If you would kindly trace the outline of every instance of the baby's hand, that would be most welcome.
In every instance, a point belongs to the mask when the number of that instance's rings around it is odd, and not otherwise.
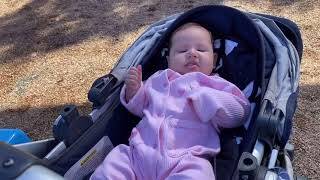
[[[142,69],[141,65],[138,65],[138,67],[131,67],[128,72],[127,76],[125,80],[126,89],[125,96],[127,102],[129,102],[134,95],[136,94],[139,89],[141,85],[142,77]]]

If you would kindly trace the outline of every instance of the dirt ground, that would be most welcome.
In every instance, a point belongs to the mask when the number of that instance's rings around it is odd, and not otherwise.
[[[295,146],[295,155],[294,168],[299,174],[307,176],[311,179],[320,179],[319,135],[320,131],[320,101],[318,97],[320,89],[320,64],[319,59],[320,33],[319,29],[320,15],[320,0],[280,0],[256,1],[252,0],[240,1],[209,0],[205,1],[187,0],[130,0],[125,1],[109,0],[71,0],[67,1],[59,0],[2,0],[0,4],[0,128],[20,128],[35,140],[52,137],[52,123],[64,106],[68,104],[76,104],[82,113],[90,112],[91,105],[87,99],[87,93],[93,81],[108,72],[121,54],[150,24],[166,16],[205,4],[223,4],[247,11],[264,13],[288,18],[297,23],[301,31],[304,44],[304,50],[301,68],[300,97],[297,111],[294,118],[294,126],[292,140]]]

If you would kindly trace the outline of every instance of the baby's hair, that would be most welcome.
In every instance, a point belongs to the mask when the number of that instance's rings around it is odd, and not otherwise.
[[[205,29],[210,34],[211,42],[213,42],[214,38],[213,40],[213,36],[212,32],[207,29],[201,25],[197,23],[193,22],[190,22],[186,23],[177,28],[171,35],[170,39],[169,40],[169,50],[171,47],[172,43],[172,39],[173,37],[177,32],[188,28],[194,26]]]

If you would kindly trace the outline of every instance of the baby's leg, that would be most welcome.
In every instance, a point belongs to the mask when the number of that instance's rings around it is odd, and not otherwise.
[[[121,179],[132,180],[136,179],[136,177],[133,170],[131,166],[130,159],[131,156],[130,147],[125,145],[120,145],[116,147],[115,147],[107,156],[103,162],[95,171],[92,175],[90,179],[90,180],[94,180],[111,179],[109,180],[118,179],[116,180]]]
[[[171,172],[169,176],[165,179],[168,180],[181,180],[192,179],[215,180],[215,176],[214,173],[213,168],[209,161],[203,158],[191,155],[186,155],[186,156],[181,159],[181,160]]]

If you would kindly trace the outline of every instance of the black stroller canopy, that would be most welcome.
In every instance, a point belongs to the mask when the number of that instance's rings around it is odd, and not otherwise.
[[[244,13],[236,9],[224,6],[202,6],[186,12],[178,17],[168,28],[164,33],[160,40],[151,48],[151,52],[143,58],[142,63],[148,64],[152,64],[154,70],[149,73],[147,77],[160,68],[164,68],[167,66],[162,64],[167,62],[163,57],[160,60],[161,54],[161,49],[167,47],[170,38],[175,29],[188,22],[194,22],[203,26],[212,32],[215,39],[232,40],[239,44],[236,49],[225,58],[224,57],[224,50],[222,51],[223,55],[218,51],[219,59],[223,61],[223,67],[217,71],[221,76],[237,85],[240,89],[244,89],[250,82],[255,81],[255,90],[257,85],[261,85],[260,81],[263,71],[261,70],[257,70],[257,68],[261,69],[264,59],[264,45],[261,32],[249,17]],[[153,61],[157,58],[158,62]]]
[[[257,27],[247,15],[240,11],[236,9],[225,6],[202,6],[191,10],[183,14],[175,20],[171,27],[169,27],[167,32],[170,36],[173,30],[185,23],[190,22],[195,22],[201,24],[214,33],[214,36],[218,38],[225,38],[236,37],[247,44],[251,48],[255,51],[262,47],[261,34]]]

